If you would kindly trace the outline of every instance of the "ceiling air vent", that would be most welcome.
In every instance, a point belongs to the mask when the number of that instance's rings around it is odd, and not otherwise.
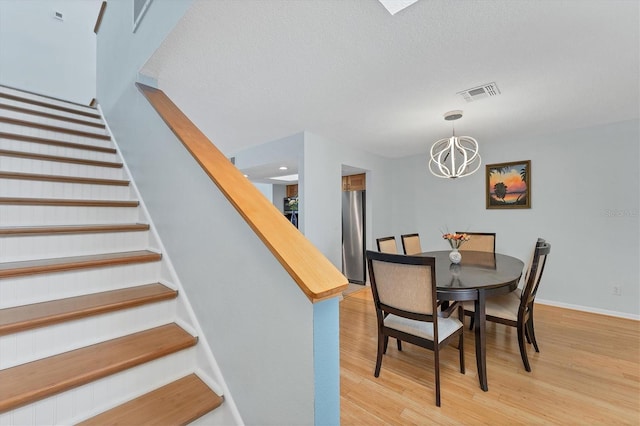
[[[59,20],[62,21],[64,20],[63,15],[63,13],[58,11],[54,11],[54,18]]]
[[[485,84],[477,87],[458,92],[458,94],[462,95],[464,99],[468,102],[472,102],[481,99],[489,97],[497,96],[501,93],[497,86],[495,82]]]

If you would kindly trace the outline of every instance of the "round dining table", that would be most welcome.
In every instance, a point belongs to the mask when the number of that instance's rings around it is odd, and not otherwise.
[[[475,306],[474,325],[476,360],[480,386],[483,391],[488,391],[486,364],[486,345],[485,328],[486,324],[485,309],[485,302],[486,298],[511,292],[516,289],[524,269],[524,262],[514,257],[502,254],[473,251],[461,251],[462,259],[459,264],[452,264],[449,258],[450,251],[432,251],[419,254],[420,256],[433,257],[436,261],[436,284],[439,301],[473,301]]]

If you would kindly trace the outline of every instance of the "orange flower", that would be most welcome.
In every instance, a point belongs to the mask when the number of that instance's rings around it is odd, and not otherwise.
[[[462,244],[464,242],[469,240],[470,238],[469,234],[464,233],[460,234],[456,233],[445,233],[443,236],[444,239],[448,240],[451,247],[455,249],[459,248]]]

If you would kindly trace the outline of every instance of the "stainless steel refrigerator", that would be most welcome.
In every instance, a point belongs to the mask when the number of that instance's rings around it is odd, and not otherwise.
[[[365,243],[365,191],[342,191],[342,272],[348,279],[351,283],[365,284],[366,280]]]

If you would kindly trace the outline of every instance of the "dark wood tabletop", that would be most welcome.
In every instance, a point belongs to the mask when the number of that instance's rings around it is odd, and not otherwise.
[[[505,293],[512,291],[516,288],[524,268],[524,262],[514,257],[497,253],[492,253],[472,251],[461,251],[462,259],[460,264],[452,264],[448,256],[451,251],[433,251],[421,253],[421,256],[435,257],[436,261],[436,282],[439,298],[446,300],[475,300],[477,290],[481,288],[485,290],[487,296]]]

